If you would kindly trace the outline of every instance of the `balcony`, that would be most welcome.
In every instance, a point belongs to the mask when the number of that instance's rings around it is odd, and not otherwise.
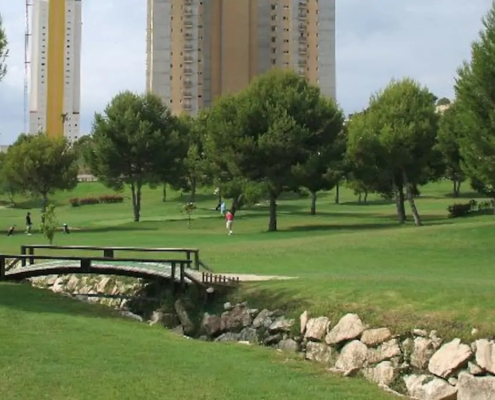
[[[193,69],[188,67],[187,67],[183,69],[184,73],[184,74],[189,76],[193,74]]]
[[[182,93],[183,98],[186,99],[192,99],[192,91],[188,90],[184,90]]]
[[[193,63],[194,59],[193,57],[189,55],[185,55],[184,58],[184,63],[189,64]]]

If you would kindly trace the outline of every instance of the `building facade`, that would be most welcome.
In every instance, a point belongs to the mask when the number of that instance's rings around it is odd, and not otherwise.
[[[319,86],[324,95],[336,98],[335,27],[335,0],[148,0],[147,31],[147,90],[160,96],[177,115],[183,112],[195,114],[202,108],[210,106],[215,99],[224,94],[237,91],[248,85],[255,76],[266,72],[273,67],[291,68]]]
[[[80,88],[81,48],[81,0],[33,0],[31,52],[30,108],[29,129],[31,134],[35,134],[41,131],[52,137],[65,136],[71,141],[78,140],[80,128]]]

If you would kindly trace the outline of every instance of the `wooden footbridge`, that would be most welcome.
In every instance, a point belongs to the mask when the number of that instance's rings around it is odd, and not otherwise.
[[[126,247],[72,246],[37,245],[22,245],[19,254],[0,254],[0,281],[20,281],[31,278],[52,275],[83,274],[93,274],[123,276],[147,279],[160,279],[173,283],[174,291],[177,283],[182,291],[187,285],[194,284],[205,289],[210,286],[237,286],[240,279],[215,274],[199,257],[199,249],[187,248],[160,248]],[[116,252],[124,252],[133,256],[116,257]],[[175,258],[164,258],[163,254],[176,254]],[[154,257],[139,257],[143,252],[147,255],[154,254]],[[35,254],[35,250],[40,250],[44,254]],[[90,252],[100,254],[91,256]]]

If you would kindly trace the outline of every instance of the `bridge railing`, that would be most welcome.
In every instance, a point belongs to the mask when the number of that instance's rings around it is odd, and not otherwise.
[[[199,270],[201,267],[209,271],[212,271],[205,263],[200,260],[199,255],[199,249],[195,248],[160,248],[138,247],[119,247],[97,246],[68,246],[46,245],[37,244],[39,245],[22,245],[20,249],[22,255],[27,255],[34,256],[37,249],[42,250],[81,251],[93,251],[102,252],[104,258],[109,259],[114,259],[116,252],[154,253],[181,253],[185,255],[186,260],[192,261],[188,264],[194,269]],[[32,264],[33,257],[21,259],[21,262],[24,267],[28,261]]]

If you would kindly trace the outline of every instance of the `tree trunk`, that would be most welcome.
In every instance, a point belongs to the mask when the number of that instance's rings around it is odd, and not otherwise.
[[[191,179],[190,185],[191,189],[190,194],[190,201],[191,203],[195,203],[196,198],[196,194],[197,184],[195,179]]]
[[[458,198],[460,195],[460,191],[461,181],[455,178],[453,180],[453,196],[454,198]]]
[[[362,201],[362,194],[360,191],[358,194],[358,203],[360,204]]]
[[[277,231],[277,202],[276,204],[277,197],[274,193],[270,192],[270,207],[269,214],[270,212],[268,230],[269,232],[273,232]]]
[[[134,218],[134,222],[139,222],[140,220],[141,195],[141,185],[138,181],[136,184],[134,183],[131,184],[131,189],[132,199]]]
[[[42,200],[41,211],[43,214],[46,210],[48,203],[48,198],[46,193],[44,194],[42,194]]]
[[[311,196],[311,202],[310,215],[316,215],[316,209],[317,193],[312,191],[310,192]]]
[[[162,202],[166,202],[167,198],[167,184],[165,184],[167,183],[163,184],[162,191]]]
[[[339,182],[337,182],[336,187],[335,200],[335,204],[339,204],[340,202],[340,186]]]
[[[397,185],[396,188],[396,193],[395,195],[397,212],[399,221],[399,223],[404,224],[406,221],[406,217],[404,201],[404,194],[402,185]]]
[[[421,226],[422,224],[421,219],[416,206],[413,193],[412,186],[408,180],[407,176],[405,172],[403,172],[403,180],[405,187],[406,191],[406,195],[411,208],[411,213],[412,211],[414,221],[416,226]]]
[[[368,191],[366,190],[365,189],[364,196],[364,202],[366,205],[368,196]]]

